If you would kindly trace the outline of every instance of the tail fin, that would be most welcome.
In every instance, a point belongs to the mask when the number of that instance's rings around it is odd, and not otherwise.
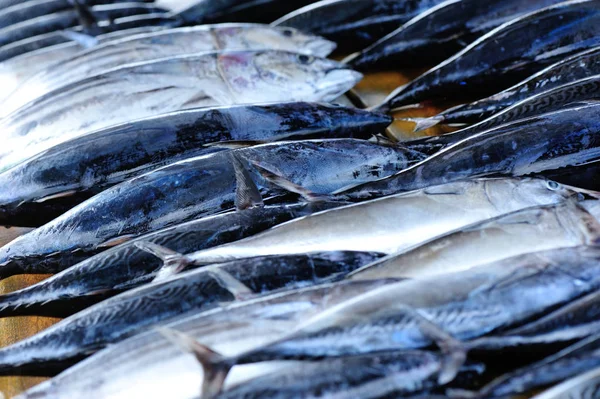
[[[153,281],[163,281],[179,273],[187,267],[190,263],[186,257],[186,256],[159,245],[149,242],[136,242],[134,245],[139,249],[155,256],[163,261],[163,265]]]
[[[261,194],[246,167],[246,161],[234,151],[231,154],[232,162],[234,167],[236,182],[236,197],[235,201],[236,209],[241,210],[264,206],[264,203]]]
[[[201,399],[213,398],[220,393],[224,384],[225,380],[231,369],[235,365],[231,361],[215,351],[201,344],[190,336],[178,331],[164,327],[158,327],[157,330],[166,338],[172,342],[184,351],[193,354],[201,365],[204,371],[203,383],[201,390]]]
[[[424,118],[408,118],[403,120],[415,123],[414,132],[417,132],[428,129],[441,123],[446,119],[440,115]]]

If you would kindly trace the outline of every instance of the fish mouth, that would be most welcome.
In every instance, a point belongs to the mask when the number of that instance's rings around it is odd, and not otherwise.
[[[316,36],[311,38],[306,44],[303,48],[308,53],[315,56],[324,58],[330,55],[337,47],[336,43],[320,37]]]
[[[332,101],[353,88],[356,84],[362,80],[363,76],[361,73],[344,67],[338,67],[330,69],[325,72],[325,76],[318,85],[317,90],[321,95],[324,101]]]

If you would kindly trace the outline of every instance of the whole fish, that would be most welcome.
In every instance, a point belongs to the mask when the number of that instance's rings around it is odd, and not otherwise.
[[[191,220],[233,209],[236,201],[236,156],[265,169],[281,173],[296,184],[326,194],[359,181],[368,181],[393,173],[407,166],[407,154],[403,149],[378,145],[361,140],[340,139],[274,143],[237,150],[233,153],[224,151],[180,161],[129,180],[102,192],[27,235],[23,235],[0,250],[1,275],[5,277],[17,273],[57,272],[103,250],[144,234]],[[253,168],[247,173],[266,198],[283,194],[282,190],[271,184]]]
[[[74,6],[67,0],[34,0],[25,2],[19,1],[11,6],[6,7],[0,6],[0,29],[10,25],[41,16],[54,13],[59,11],[72,10]],[[94,1],[83,1],[82,3],[86,5],[112,4],[124,2],[123,0],[96,0]],[[152,0],[143,0],[140,2],[152,2]]]
[[[47,94],[15,112],[0,121],[0,128],[6,141],[6,149],[0,156],[0,171],[6,170],[51,147],[76,137],[113,125],[169,112],[208,106],[291,101],[331,101],[351,88],[362,76],[336,62],[306,55],[274,50],[205,53],[200,55],[176,57],[118,68],[69,85]]]
[[[348,59],[349,64],[358,70],[393,69],[404,67],[429,67],[449,58],[486,33],[508,21],[549,5],[557,4],[561,0],[536,0],[532,1],[506,0],[448,0],[422,13],[390,33],[385,37]]]
[[[533,397],[533,399],[576,399],[595,398],[600,396],[600,368],[596,368],[592,370],[563,382]]]
[[[456,106],[427,119],[427,126],[434,126],[440,123],[452,124],[456,123],[461,124],[477,123],[512,105],[528,98],[566,84],[592,76],[600,74],[600,48],[596,47],[567,58],[556,63],[531,76],[523,81],[509,88],[491,96],[471,103]]]
[[[268,26],[252,24],[225,24],[221,25],[205,25],[196,27],[171,29],[129,37],[96,46],[69,59],[61,61],[60,67],[50,67],[18,86],[16,90],[8,96],[2,108],[7,112],[18,108],[49,92],[114,68],[129,64],[205,52],[236,50],[261,50],[266,49],[296,51],[303,54],[325,57],[335,48],[335,44],[319,37],[304,34],[291,28],[273,28]]]
[[[457,182],[445,185],[434,186],[415,191],[317,213],[279,226],[250,238],[187,255],[184,260],[194,263],[206,264],[245,257],[309,252],[350,248],[355,250],[379,252],[388,254],[395,253],[453,230],[506,213],[537,205],[557,203],[572,195],[571,191],[553,182],[533,179],[483,179]]]
[[[405,0],[401,1],[391,0],[323,0],[296,10],[274,22],[273,25],[292,27],[323,36],[338,43],[341,51],[348,52],[360,50],[378,40],[415,16],[442,2],[444,0]]]
[[[598,0],[571,0],[526,15],[508,22],[491,31],[458,53],[411,82],[393,92],[379,107],[387,110],[431,100],[449,99],[454,100],[491,95],[516,83],[549,65],[569,56],[600,44],[600,9]]]
[[[206,351],[196,353],[205,371],[206,378],[203,384],[203,393],[218,392],[228,370],[236,364],[285,359],[317,359],[330,356],[349,356],[391,350],[422,348],[440,340],[450,346],[448,354],[461,348],[452,349],[454,339],[465,340],[472,339],[506,327],[519,324],[600,287],[600,249],[592,247],[576,247],[528,254],[475,268],[467,271],[420,279],[407,280],[385,286],[355,297],[328,309],[305,322],[287,336],[272,343],[233,357],[223,357],[217,353]],[[445,380],[450,375],[442,371]],[[460,364],[455,362],[451,369]]]
[[[7,375],[52,375],[84,357],[112,343],[117,342],[176,316],[193,311],[200,312],[216,306],[220,303],[267,293],[280,289],[291,289],[309,285],[315,285],[333,276],[340,276],[378,258],[378,254],[360,253],[324,253],[318,254],[247,259],[203,268],[187,272],[128,291],[95,305],[63,320],[55,325],[13,345],[0,349],[0,374]],[[48,351],[50,343],[53,353]]]
[[[276,205],[251,208],[197,219],[142,236],[102,252],[70,267],[65,270],[38,283],[0,297],[0,316],[17,315],[37,315],[53,317],[65,317],[123,291],[151,282],[164,270],[169,271],[172,262],[159,259],[155,255],[137,247],[140,243],[160,245],[179,253],[189,253],[251,236],[279,224],[322,210],[333,208],[342,204],[325,202],[317,204]],[[188,264],[183,268],[190,269],[196,265]]]
[[[288,13],[312,3],[317,0],[221,0],[217,1],[209,0],[197,0],[193,1],[175,1],[172,8],[174,12],[188,24],[194,25],[221,22],[255,22],[270,23],[276,19]]]
[[[62,11],[23,21],[19,23],[13,24],[0,29],[0,47],[14,42],[46,33],[70,28],[80,24],[79,15],[74,9],[67,11]],[[116,18],[144,14],[158,13],[167,11],[151,4],[133,3],[121,3],[105,5],[101,5],[90,7],[90,10],[99,21],[104,20],[111,20]]]
[[[183,351],[157,331],[149,330],[105,349],[62,373],[50,381],[41,384],[23,394],[21,398],[69,398],[87,396],[93,392],[97,399],[142,397],[149,398],[164,398],[168,391],[170,397],[180,399],[196,399],[202,382],[202,370],[193,356]],[[286,291],[245,301],[237,301],[212,310],[179,317],[165,326],[185,333],[222,351],[228,355],[233,355],[264,344],[285,334],[302,320],[340,302],[389,282],[384,281],[346,282],[332,285],[328,284],[291,291]],[[233,369],[227,384],[234,384],[245,380],[251,366],[241,366]]]
[[[126,30],[148,28],[144,31],[150,32],[161,27],[173,27],[179,25],[179,21],[171,16],[161,13],[152,13],[114,19],[110,24],[100,21],[100,25],[105,33],[95,36],[89,35],[87,32],[83,33],[84,28],[79,25],[69,29],[68,31],[56,31],[43,34],[20,40],[4,46],[0,46],[0,61],[5,61],[24,54],[35,51],[62,44],[68,44],[75,45],[80,48],[87,48],[96,44],[94,39],[113,33],[119,32],[123,35],[127,35],[130,33],[120,32]],[[139,33],[145,32],[140,30]]]
[[[372,279],[392,277],[419,278],[466,270],[476,266],[527,253],[573,246],[591,245],[600,242],[600,210],[595,208],[593,216],[581,206],[570,201],[566,203],[530,208],[504,215],[440,236],[402,252],[382,259],[364,267],[350,274],[352,279]],[[589,202],[600,202],[596,199]]]
[[[600,155],[600,135],[598,131],[597,114],[600,104],[591,103],[515,122],[479,133],[449,146],[423,161],[393,176],[342,191],[335,196],[340,199],[349,200],[371,198],[424,187],[434,184],[441,184],[473,177],[491,175],[506,175],[519,176],[560,169],[565,167],[581,165],[597,160]],[[409,146],[427,153],[428,146],[436,146],[451,138],[451,135],[426,140],[426,145]]]
[[[316,103],[282,103],[280,104],[204,108],[177,112],[114,126],[62,143],[0,174],[0,225],[39,226],[57,217],[74,206],[114,185],[162,166],[178,161],[218,151],[218,147],[204,145],[224,141],[260,141],[264,142],[295,139],[351,137],[365,138],[382,131],[392,122],[390,117],[357,109]],[[407,161],[403,166],[409,166],[410,162],[425,158],[407,153]]]

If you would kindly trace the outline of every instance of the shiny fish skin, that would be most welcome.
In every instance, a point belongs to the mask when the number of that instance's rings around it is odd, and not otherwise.
[[[70,28],[79,25],[79,18],[75,10],[69,10],[41,16],[33,19],[28,20],[0,29],[0,46],[4,46],[11,43],[46,33]],[[118,4],[91,6],[91,11],[98,20],[108,20],[123,17],[144,14],[149,14],[162,12],[166,11],[151,4],[145,3],[118,3]]]
[[[316,103],[283,103],[261,105],[206,108],[176,112],[107,128],[60,144],[0,174],[0,225],[39,226],[57,217],[74,206],[114,185],[164,165],[185,159],[219,151],[219,147],[207,147],[203,145],[220,141],[241,140],[276,141],[294,139],[356,137],[365,138],[383,131],[392,121],[388,116],[355,109]],[[423,158],[415,154],[415,161]]]
[[[179,399],[196,399],[202,382],[202,371],[194,357],[184,352],[156,331],[151,330],[109,347],[60,374],[52,380],[41,384],[23,394],[21,398],[42,398],[63,399],[88,396],[93,392],[95,399],[143,397],[149,399],[164,399],[165,395]],[[386,281],[353,282],[320,286],[279,293],[246,301],[226,304],[220,309],[180,317],[166,325],[170,328],[186,333],[228,355],[233,355],[264,344],[285,334],[299,322],[327,308],[354,296],[390,282]],[[248,367],[235,367],[226,384],[235,384],[248,373]]]
[[[536,0],[532,1],[510,0],[449,0],[419,15],[377,42],[373,44],[351,58],[348,62],[357,70],[396,69],[402,67],[429,67],[445,60],[458,52],[484,34],[510,20],[535,10],[561,2],[558,0]]]
[[[572,378],[558,385],[532,397],[532,399],[592,399],[600,397],[600,368],[597,368],[583,374]]]
[[[263,50],[267,49],[293,51],[300,53],[322,57],[328,56],[335,47],[335,44],[319,37],[305,34],[290,28],[284,29],[254,24],[222,24],[164,30],[125,38],[96,46],[67,60],[62,60],[59,68],[46,69],[17,87],[0,106],[5,113],[18,108],[49,92],[76,82],[124,65],[177,56],[181,56],[205,52],[239,50]]]
[[[569,190],[542,180],[484,179],[458,182],[432,187],[322,212],[284,224],[250,238],[188,255],[190,261],[206,264],[251,256],[299,253],[314,251],[347,249],[380,252],[388,254],[395,253],[453,230],[506,213],[532,206],[560,202],[573,193]],[[510,192],[510,199],[505,197]]]
[[[202,218],[144,235],[102,252],[70,267],[63,271],[29,287],[0,296],[0,316],[37,315],[52,317],[65,317],[117,293],[151,282],[156,276],[162,266],[161,260],[149,253],[136,247],[136,243],[152,243],[163,246],[180,253],[188,253],[249,237],[279,224],[322,210],[333,208],[342,204],[324,202],[317,204],[278,205],[230,212]]]
[[[436,238],[400,253],[389,256],[352,273],[349,278],[356,279],[401,278],[419,278],[467,270],[476,266],[527,253],[566,247],[588,245],[600,242],[600,210],[596,209],[593,215],[589,213],[581,206],[570,202],[566,203],[530,208],[500,216]],[[594,203],[598,200],[589,200]]]
[[[399,88],[388,97],[379,108],[387,110],[431,100],[447,99],[452,100],[479,98],[495,93],[517,83],[532,74],[564,58],[600,44],[600,9],[598,0],[573,0],[529,14],[506,23],[485,35],[455,55],[406,85]]]
[[[585,164],[596,159],[600,153],[600,136],[597,115],[600,104],[587,104],[519,121],[480,133],[458,142],[438,152],[424,161],[393,176],[346,190],[337,194],[336,198],[344,200],[353,200],[371,198],[416,189],[434,184],[441,184],[462,179],[491,175],[505,175],[520,176]],[[446,140],[444,135],[427,141],[428,145]],[[427,152],[423,146],[409,146]]]
[[[489,97],[470,103],[451,108],[435,116],[439,123],[477,123],[512,105],[525,99],[565,84],[600,74],[600,48],[596,47],[573,56],[552,65],[510,88]]]
[[[291,289],[318,284],[333,276],[342,275],[378,258],[378,254],[348,253],[328,253],[279,257],[246,259],[185,272],[165,280],[130,290],[93,306],[61,321],[55,325],[13,345],[0,349],[0,375],[51,375],[61,370],[59,365],[65,366],[74,360],[78,360],[112,343],[117,342],[176,316],[192,311],[201,312],[212,308],[223,302],[234,301],[236,294],[210,272],[220,270],[227,273],[250,289],[254,295],[266,294],[279,289]]]
[[[363,76],[334,61],[289,52],[272,50],[205,53],[201,55],[176,57],[118,68],[72,84],[47,94],[0,121],[0,130],[5,138],[6,150],[0,156],[0,170],[5,170],[55,145],[96,130],[120,123],[168,112],[201,107],[245,103],[295,101],[331,101],[351,88]],[[12,153],[11,148],[21,148]]]
[[[178,162],[137,177],[106,190],[86,201],[45,225],[19,238],[1,249],[0,274],[3,278],[15,273],[50,273],[59,271],[102,250],[141,235],[190,220],[234,209],[236,182],[230,152],[223,151]],[[362,140],[338,139],[274,143],[237,150],[237,154],[251,163],[259,163],[264,169],[277,171],[295,183],[316,192],[327,194],[342,187],[392,174],[406,166],[407,155],[402,149],[377,145]],[[252,177],[265,198],[282,193],[252,169]]]
[[[417,15],[442,2],[444,0],[324,0],[296,10],[274,22],[274,26],[288,26],[323,36],[337,43],[340,51],[345,53],[360,50],[384,36]]]

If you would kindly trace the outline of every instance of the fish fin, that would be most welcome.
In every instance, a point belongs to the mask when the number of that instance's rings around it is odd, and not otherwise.
[[[389,138],[381,134],[374,134],[368,141],[379,145],[388,146],[397,146],[397,143]]]
[[[56,199],[69,197],[77,193],[77,191],[75,190],[70,190],[43,197],[35,200],[36,203],[41,203],[52,200]]]
[[[83,48],[88,49],[94,47],[98,45],[98,39],[94,36],[85,33],[68,30],[64,30],[59,32],[64,37],[81,45]]]
[[[427,337],[436,343],[443,355],[442,363],[438,377],[438,384],[443,385],[449,383],[455,378],[467,357],[467,351],[463,343],[452,336],[430,320],[423,312],[406,306],[399,308],[417,323],[420,331]]]
[[[189,265],[187,258],[183,255],[177,252],[156,244],[149,242],[136,242],[134,245],[139,249],[153,255],[162,260],[163,264],[152,282],[163,281],[179,273]]]
[[[211,268],[211,267],[204,268],[207,273],[217,280],[222,287],[226,289],[234,296],[236,300],[245,300],[251,297],[255,294],[252,290],[228,272],[218,267]]]
[[[301,196],[309,202],[318,202],[324,200],[323,196],[315,193],[305,188],[290,181],[284,177],[268,170],[256,162],[252,162],[254,167],[256,168],[263,178],[271,183],[284,190],[293,193],[297,194]]]
[[[90,8],[79,0],[68,0],[75,10],[77,14],[79,22],[84,29],[84,30],[89,32],[93,30],[98,28],[98,22],[96,18]]]
[[[123,235],[125,236],[121,236],[113,238],[99,245],[98,248],[110,248],[119,245],[128,241],[129,241],[134,238],[134,235]]]
[[[415,128],[414,126],[413,132],[417,132],[431,128],[439,124],[445,120],[444,116],[437,115],[432,117],[420,118],[411,118],[399,119],[405,121],[415,123]]]
[[[235,203],[236,209],[241,210],[265,206],[260,192],[247,169],[245,160],[235,152],[231,152],[231,157],[235,173],[236,183],[236,194]]]
[[[204,144],[203,147],[208,147],[228,149],[237,149],[250,147],[267,143],[267,141],[254,140],[231,140],[229,141],[213,142]]]
[[[201,398],[205,399],[214,397],[221,391],[226,378],[234,364],[222,355],[206,346],[199,343],[193,337],[176,330],[164,327],[157,327],[157,331],[174,344],[184,351],[193,354],[204,370]]]

